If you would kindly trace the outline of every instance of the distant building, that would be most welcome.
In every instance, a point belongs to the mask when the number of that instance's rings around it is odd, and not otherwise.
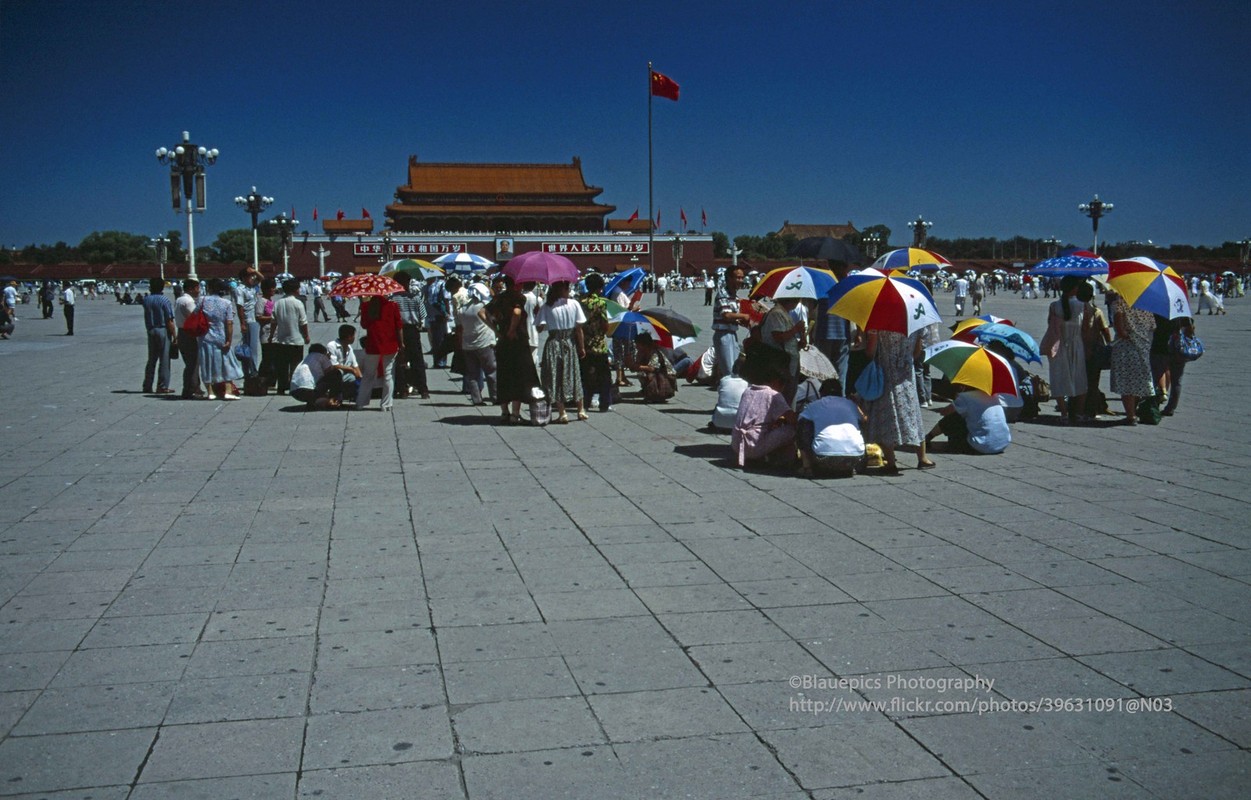
[[[337,219],[325,218],[323,222],[323,231],[327,234],[335,235],[354,234],[371,234],[373,230],[373,219]]]
[[[539,232],[600,233],[605,231],[605,217],[617,207],[595,202],[604,189],[586,184],[579,159],[575,156],[570,164],[506,164],[420,163],[415,155],[409,158],[407,184],[397,187],[394,202],[386,207],[386,228],[398,233],[496,232],[503,233]]]
[[[842,239],[848,236],[856,236],[860,233],[850,220],[845,225],[835,224],[802,224],[792,223],[787,219],[776,233],[777,236],[793,235],[798,239],[814,237],[830,237],[836,239]]]

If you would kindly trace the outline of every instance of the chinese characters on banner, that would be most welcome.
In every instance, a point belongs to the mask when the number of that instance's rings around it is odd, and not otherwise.
[[[449,253],[459,253],[467,251],[467,245],[463,243],[419,243],[392,243],[390,250],[391,254],[396,257],[411,256],[436,256]],[[352,253],[356,256],[381,256],[385,251],[385,246],[381,244],[354,243]]]
[[[567,255],[614,254],[649,254],[651,245],[647,242],[597,242],[575,243],[544,242],[541,249],[545,252]]]

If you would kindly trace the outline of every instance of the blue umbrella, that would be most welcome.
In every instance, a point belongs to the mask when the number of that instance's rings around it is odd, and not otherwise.
[[[1041,262],[1029,270],[1030,275],[1045,277],[1063,277],[1071,275],[1086,278],[1108,274],[1108,263],[1102,258],[1075,254],[1059,256]]]
[[[636,292],[646,276],[646,272],[639,266],[614,275],[606,284],[603,291],[603,296],[611,298],[616,296],[619,291],[623,291],[628,295]]]
[[[1041,363],[1040,349],[1034,338],[1027,333],[1013,326],[1001,323],[990,323],[969,329],[961,336],[956,338],[970,338],[980,343],[1001,342],[1018,357],[1027,362]]]

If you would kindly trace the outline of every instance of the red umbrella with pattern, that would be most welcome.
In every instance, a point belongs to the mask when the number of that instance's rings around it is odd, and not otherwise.
[[[332,293],[347,298],[354,297],[389,296],[398,292],[406,291],[406,287],[401,286],[397,281],[388,276],[372,274],[361,274],[346,277],[337,282],[332,289]]]

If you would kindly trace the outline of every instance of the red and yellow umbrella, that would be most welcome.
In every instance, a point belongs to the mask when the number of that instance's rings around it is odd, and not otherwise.
[[[830,312],[853,322],[865,330],[889,330],[907,335],[942,320],[931,295],[924,285],[915,279],[891,276],[871,268],[850,275],[835,285],[829,294]]]
[[[950,340],[925,348],[925,363],[933,366],[952,382],[962,384],[992,394],[1003,394],[1018,395],[1016,376],[1006,359],[978,345],[954,340]]]
[[[1009,325],[1016,325],[1012,320],[992,315],[982,315],[965,319],[954,323],[950,328],[954,334],[959,334],[971,328],[975,328],[986,324],[999,323]]]

